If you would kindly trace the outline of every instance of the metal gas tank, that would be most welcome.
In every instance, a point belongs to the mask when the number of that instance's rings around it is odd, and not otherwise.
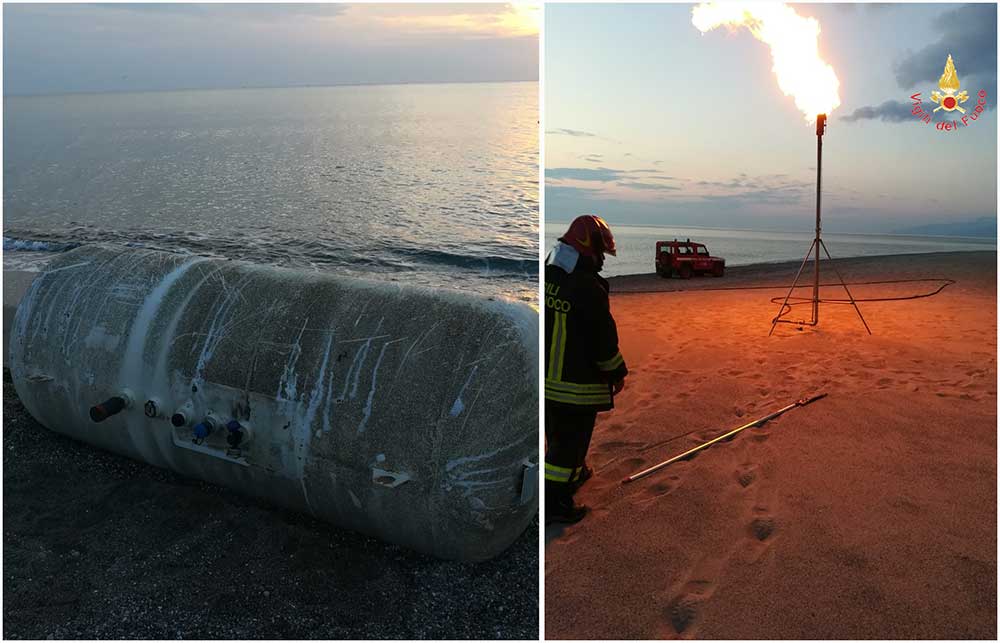
[[[334,524],[444,558],[475,561],[493,557],[517,539],[537,511],[538,415],[537,370],[538,313],[527,305],[455,291],[438,290],[146,250],[87,245],[61,255],[35,280],[18,308],[10,336],[10,367],[16,389],[27,410],[47,428],[136,459],[316,515]]]

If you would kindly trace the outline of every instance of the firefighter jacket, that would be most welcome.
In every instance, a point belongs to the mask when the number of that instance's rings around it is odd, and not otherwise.
[[[545,270],[545,399],[550,408],[563,410],[604,411],[613,408],[611,385],[625,377],[628,371],[619,349],[616,325],[609,308],[608,282],[599,276],[593,262],[587,257],[577,255],[575,250],[564,244],[559,244],[548,261]]]

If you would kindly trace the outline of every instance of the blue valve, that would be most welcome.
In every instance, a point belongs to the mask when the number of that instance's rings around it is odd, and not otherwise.
[[[194,435],[194,442],[199,445],[211,432],[211,427],[208,423],[203,421],[195,425],[193,429]]]

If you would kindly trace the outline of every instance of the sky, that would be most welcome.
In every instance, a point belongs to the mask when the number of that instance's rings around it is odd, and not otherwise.
[[[720,28],[702,34],[691,22],[692,5],[549,5],[545,9],[545,220],[564,222],[588,211],[602,215],[611,223],[679,225],[766,230],[807,230],[815,224],[816,134],[792,101],[777,86],[769,47],[746,31]],[[819,52],[838,74],[841,105],[831,112],[823,146],[823,229],[833,232],[896,232],[930,224],[953,224],[997,215],[996,5],[923,4],[861,5],[793,4],[797,13],[820,21]],[[963,88],[973,97],[963,107],[974,107],[978,90],[988,91],[984,116],[949,132],[936,130],[937,120],[957,120],[961,114],[940,112],[929,126],[913,117],[910,96],[921,91],[924,111],[933,110],[929,94],[936,90],[950,52]]]
[[[348,84],[538,80],[538,6],[501,4],[3,4],[4,95]]]

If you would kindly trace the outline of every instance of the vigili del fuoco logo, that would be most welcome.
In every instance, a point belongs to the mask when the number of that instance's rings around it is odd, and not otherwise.
[[[921,121],[926,124],[934,123],[937,130],[948,132],[958,130],[960,125],[967,127],[984,113],[987,95],[985,90],[981,89],[977,93],[978,100],[972,105],[962,107],[969,99],[968,91],[959,91],[960,83],[952,57],[950,53],[944,66],[944,72],[939,80],[939,87],[942,92],[932,91],[930,98],[938,106],[930,112],[925,111],[922,106],[921,93],[915,93],[909,97],[914,102],[911,112]],[[962,115],[960,120],[942,120],[934,121],[933,114],[942,110],[949,112],[957,111]]]

